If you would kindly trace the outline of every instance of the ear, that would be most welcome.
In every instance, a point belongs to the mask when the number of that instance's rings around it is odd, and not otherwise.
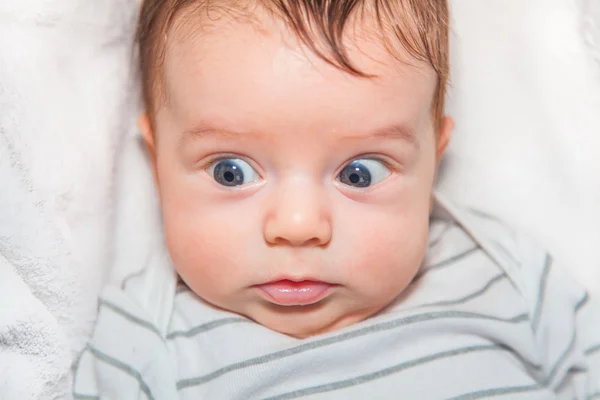
[[[155,141],[155,137],[150,119],[147,113],[144,113],[139,116],[137,121],[139,129],[141,133],[147,149],[148,153],[150,157],[153,173],[156,183],[158,184],[157,164],[156,155]]]
[[[437,133],[436,142],[436,177],[437,175],[437,169],[449,143],[455,126],[455,123],[452,117],[448,116],[444,116],[440,122],[439,129]],[[434,204],[434,198],[433,193],[430,197],[430,214],[433,210]]]
[[[439,166],[441,159],[444,154],[447,147],[450,141],[455,125],[453,118],[449,116],[445,116],[441,119],[438,132],[436,146],[436,167]]]

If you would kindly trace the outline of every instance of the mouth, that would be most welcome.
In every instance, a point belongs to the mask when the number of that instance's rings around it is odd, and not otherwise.
[[[295,281],[287,279],[283,279],[255,286],[264,299],[272,303],[283,306],[305,306],[317,303],[327,297],[337,285],[332,284],[320,281],[308,280]]]

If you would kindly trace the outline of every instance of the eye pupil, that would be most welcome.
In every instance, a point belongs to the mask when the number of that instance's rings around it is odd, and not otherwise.
[[[234,174],[230,171],[226,171],[223,176],[226,181],[229,182],[233,182],[234,180]]]
[[[351,174],[349,178],[350,182],[357,184],[360,180],[360,176],[357,174]]]

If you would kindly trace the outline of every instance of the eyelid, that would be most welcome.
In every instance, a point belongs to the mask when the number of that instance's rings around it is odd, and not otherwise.
[[[367,154],[362,154],[351,158],[342,163],[340,167],[339,166],[335,173],[333,177],[337,177],[346,166],[351,163],[355,161],[367,159],[368,160],[374,160],[382,163],[385,167],[389,169],[393,172],[397,172],[401,170],[399,163],[395,162],[395,163],[391,161],[389,157],[380,154],[366,153]]]
[[[244,161],[257,171],[256,172],[264,179],[264,171],[259,164],[249,157],[234,153],[218,153],[204,157],[201,161],[198,162],[198,168],[203,170],[207,170],[210,166],[220,161],[231,159],[239,159]]]
[[[245,157],[237,154],[231,153],[219,153],[203,157],[197,164],[198,164],[200,168],[205,169],[211,165],[217,162],[228,159],[241,159],[246,161]]]

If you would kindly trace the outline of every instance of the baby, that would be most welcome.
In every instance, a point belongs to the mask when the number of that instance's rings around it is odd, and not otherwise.
[[[448,74],[448,6],[446,0],[147,0],[142,4],[138,37],[146,113],[138,120],[153,166],[163,218],[166,250],[158,248],[148,264],[118,287],[109,287],[102,293],[96,330],[77,366],[73,391],[76,398],[145,399],[349,399],[473,399],[495,397],[518,399],[600,399],[600,319],[597,306],[540,248],[486,214],[461,209],[432,192],[437,167],[451,136],[454,121],[443,113]]]

